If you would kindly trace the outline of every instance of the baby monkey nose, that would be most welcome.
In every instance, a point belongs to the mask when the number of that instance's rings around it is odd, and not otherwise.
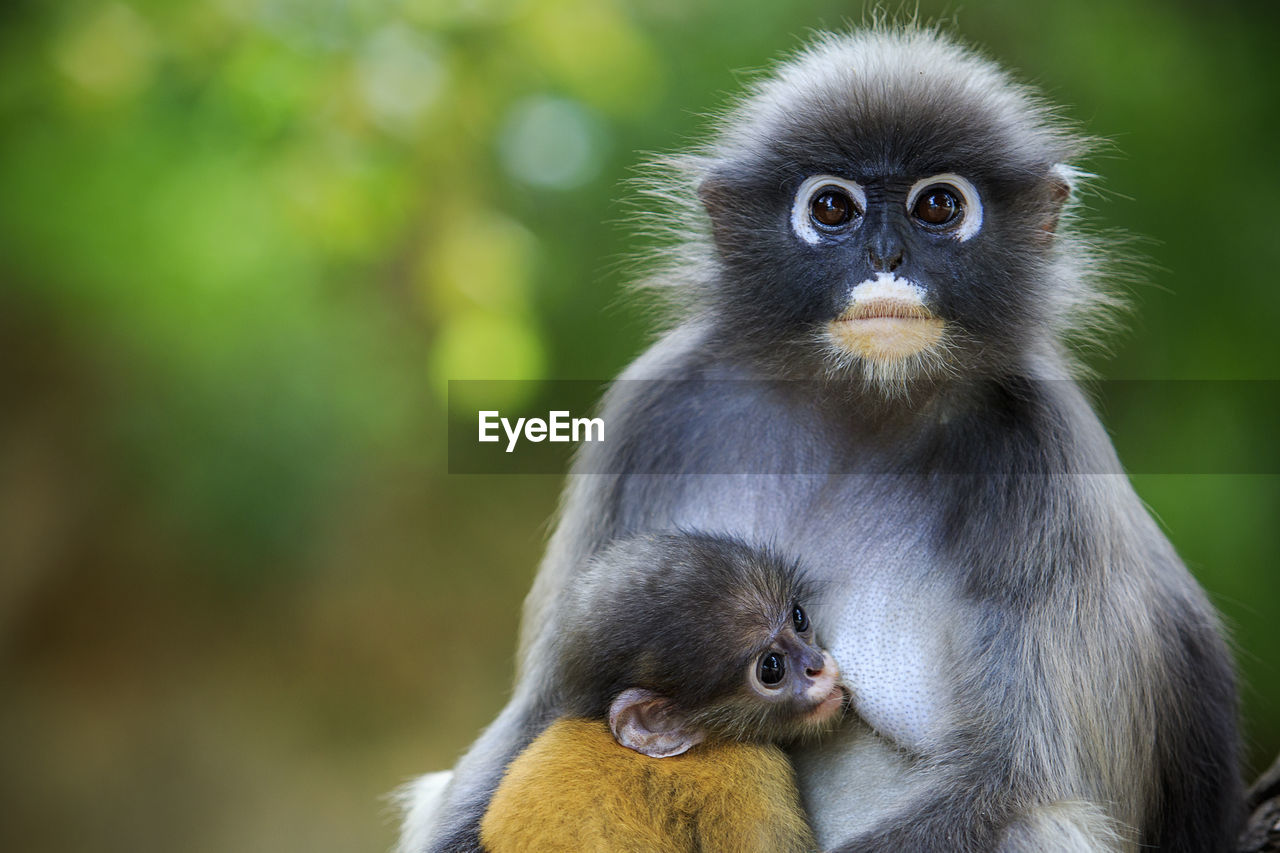
[[[806,660],[805,673],[811,679],[826,675],[833,679],[839,678],[839,671],[834,659],[829,652],[823,650],[820,657],[814,656]]]

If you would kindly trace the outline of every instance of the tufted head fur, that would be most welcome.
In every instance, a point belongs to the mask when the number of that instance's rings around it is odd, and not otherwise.
[[[665,177],[650,184],[651,195],[666,201],[667,231],[678,245],[652,283],[675,290],[711,330],[715,346],[768,375],[811,378],[859,378],[891,391],[918,381],[1000,374],[1061,375],[1071,370],[1064,341],[1099,328],[1117,301],[1096,286],[1099,257],[1071,228],[1070,202],[1082,173],[1074,166],[1091,146],[1028,88],[1014,82],[999,67],[933,29],[880,27],[848,34],[823,36],[757,84],[725,115],[712,141],[697,153],[662,160]],[[939,184],[961,205],[961,215],[951,225],[932,225],[916,216],[913,204]],[[824,186],[855,207],[850,222],[830,229],[812,218]],[[873,285],[897,295],[874,310],[856,305]]]

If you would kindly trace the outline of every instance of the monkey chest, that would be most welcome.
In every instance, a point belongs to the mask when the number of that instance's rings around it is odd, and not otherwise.
[[[883,483],[853,478],[835,490],[815,478],[743,477],[705,479],[673,505],[672,520],[680,528],[729,533],[752,542],[775,545],[796,558],[819,581],[821,596],[811,607],[818,639],[834,656],[851,691],[856,712],[879,735],[908,750],[923,754],[951,728],[952,687],[958,662],[954,651],[957,632],[974,623],[951,582],[961,572],[944,564],[928,540],[929,519],[918,516],[920,502],[909,492],[884,489]]]

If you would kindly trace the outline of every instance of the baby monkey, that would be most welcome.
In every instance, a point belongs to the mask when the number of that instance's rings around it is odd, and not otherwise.
[[[778,744],[814,736],[834,726],[847,700],[834,659],[817,644],[805,606],[810,591],[797,566],[768,551],[725,537],[680,532],[618,540],[598,555],[553,613],[558,627],[535,653],[550,657],[550,680],[538,702],[550,724],[508,767],[481,824],[481,840],[488,853],[571,850],[598,853],[681,853],[685,851],[739,851],[743,853],[801,853],[817,847],[798,796],[791,764]]]

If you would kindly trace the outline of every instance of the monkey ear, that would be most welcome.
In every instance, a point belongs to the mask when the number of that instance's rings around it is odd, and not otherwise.
[[[715,173],[711,173],[704,177],[697,189],[699,199],[706,211],[714,220],[718,211],[724,203],[727,192],[727,184],[723,177]]]
[[[713,172],[702,179],[697,190],[699,199],[711,222],[713,235],[717,244],[724,248],[731,237],[733,230],[726,221],[730,216],[730,212],[734,209],[733,190],[728,180],[724,175]]]
[[[1059,163],[1050,168],[1047,177],[1046,184],[1050,207],[1050,213],[1041,227],[1046,233],[1051,234],[1055,232],[1060,219],[1063,208],[1074,193],[1077,180],[1082,173],[1064,163]]]
[[[615,698],[609,709],[609,724],[614,737],[621,745],[651,757],[664,758],[681,754],[702,741],[705,735],[702,731],[690,725],[683,715],[673,709],[669,701],[660,695],[642,688],[628,688]]]

